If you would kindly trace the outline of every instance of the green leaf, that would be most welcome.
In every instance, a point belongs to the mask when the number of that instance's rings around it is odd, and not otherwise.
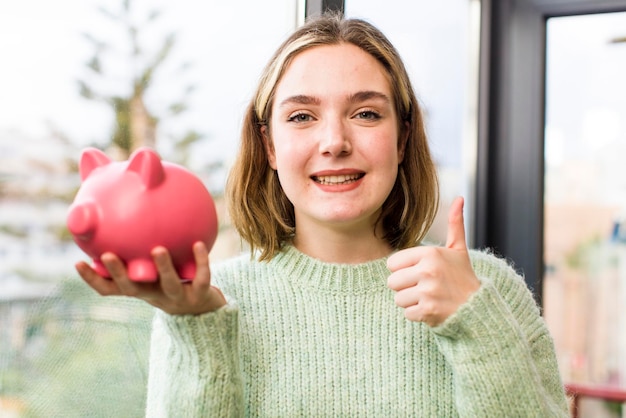
[[[175,103],[169,106],[169,110],[172,115],[178,115],[182,113],[188,109],[188,107],[185,103],[181,102],[177,103]]]
[[[148,17],[148,21],[151,22],[156,20],[157,19],[161,16],[161,12],[157,10],[152,10],[149,15]]]
[[[77,82],[79,86],[79,92],[81,96],[87,99],[91,100],[95,100],[97,97],[91,88],[84,82],[80,80],[77,81]]]
[[[99,55],[94,55],[87,63],[87,67],[94,71],[95,73],[102,74],[102,69],[100,60],[98,56]]]

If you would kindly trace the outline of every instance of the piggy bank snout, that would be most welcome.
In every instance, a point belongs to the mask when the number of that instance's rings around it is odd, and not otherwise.
[[[92,202],[82,202],[71,206],[67,218],[67,225],[70,232],[78,239],[84,241],[90,240],[96,230],[98,223],[98,210],[96,204]]]

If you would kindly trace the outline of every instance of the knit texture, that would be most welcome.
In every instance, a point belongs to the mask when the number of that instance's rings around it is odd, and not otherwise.
[[[212,267],[213,282],[227,295],[229,305],[215,312],[197,316],[171,316],[159,311],[154,319],[151,350],[147,410],[149,417],[447,417],[567,417],[567,405],[555,358],[553,344],[535,303],[524,282],[506,262],[484,252],[471,252],[472,263],[481,283],[480,289],[451,317],[436,328],[406,320],[401,309],[394,304],[393,293],[385,284],[389,273],[385,258],[358,265],[329,264],[310,258],[289,245],[269,262],[253,261],[248,254]]]

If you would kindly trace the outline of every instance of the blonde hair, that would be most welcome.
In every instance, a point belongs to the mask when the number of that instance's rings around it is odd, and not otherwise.
[[[310,20],[297,30],[279,47],[263,72],[256,92],[245,113],[239,151],[228,178],[226,189],[232,222],[239,233],[251,246],[252,250],[261,249],[260,260],[271,259],[295,233],[295,219],[293,206],[281,188],[276,172],[269,165],[261,129],[270,119],[275,90],[286,68],[300,52],[316,46],[344,43],[353,44],[373,56],[387,71],[397,115],[400,138],[407,138],[404,147],[404,154],[393,189],[383,205],[378,222],[382,222],[383,238],[396,250],[416,245],[423,239],[434,221],[439,202],[438,182],[436,169],[430,153],[421,110],[404,65],[396,49],[380,31],[368,22],[358,19],[345,19],[339,14],[324,14]]]

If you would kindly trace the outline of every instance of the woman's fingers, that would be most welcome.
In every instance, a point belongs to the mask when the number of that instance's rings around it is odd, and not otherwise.
[[[414,305],[417,305],[419,302],[420,293],[417,286],[413,286],[402,290],[395,293],[394,297],[394,301],[396,305],[402,308],[407,308]]]
[[[204,289],[208,288],[211,284],[211,277],[209,265],[209,256],[208,251],[206,245],[202,242],[196,242],[193,247],[193,251],[195,259],[196,267],[196,275],[191,285],[197,289]]]
[[[85,261],[81,261],[75,264],[76,270],[81,278],[98,293],[103,296],[119,295],[121,294],[120,290],[115,282],[101,276],[89,265]]]
[[[174,266],[169,253],[165,247],[155,247],[151,253],[159,274],[159,279],[162,291],[168,298],[176,300],[181,298],[184,294],[183,285],[179,276]]]
[[[394,272],[388,277],[387,282],[387,286],[391,289],[395,291],[400,291],[407,288],[415,286],[418,282],[418,274],[419,266],[411,266],[409,267],[400,269]]]
[[[196,274],[190,284],[182,281],[167,249],[163,247],[155,247],[151,253],[158,275],[158,280],[153,282],[137,282],[130,279],[125,263],[113,253],[106,253],[101,256],[100,260],[110,275],[110,279],[102,277],[90,266],[84,262],[76,263],[76,270],[86,283],[103,296],[122,295],[141,299],[171,314],[199,314],[215,310],[226,304],[226,300],[220,290],[211,285],[211,276],[207,249],[205,244],[201,242],[196,242],[193,247]]]
[[[206,246],[203,242],[196,242],[193,247],[196,266],[196,274],[194,279],[189,287],[189,297],[193,300],[197,307],[199,313],[207,311],[213,311],[220,308],[226,304],[226,299],[219,289],[211,285],[211,276],[208,250]]]
[[[103,253],[100,259],[103,264],[106,268],[111,276],[111,280],[117,285],[121,294],[127,296],[141,298],[143,292],[141,284],[135,282],[130,279],[125,265],[123,261],[113,253]]]

